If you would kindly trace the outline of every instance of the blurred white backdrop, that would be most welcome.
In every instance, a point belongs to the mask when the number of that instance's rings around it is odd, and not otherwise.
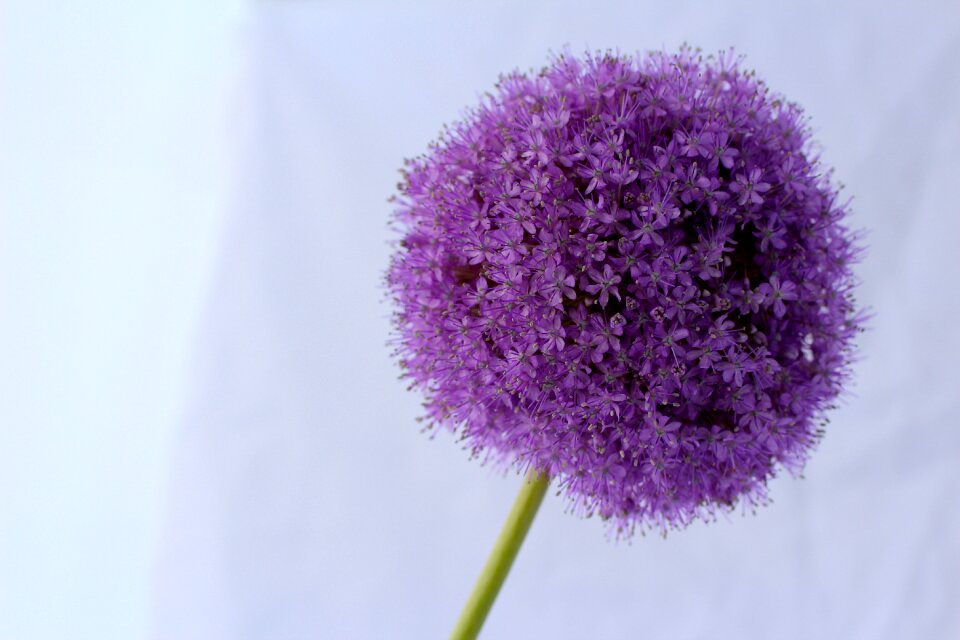
[[[183,411],[189,357],[206,292],[212,284],[230,192],[236,101],[248,7],[239,2],[89,3],[1,3],[0,8],[0,638],[15,640],[85,638],[126,639],[148,637],[150,591],[169,470],[169,447]]]
[[[854,198],[854,224],[870,230],[860,298],[877,314],[862,339],[856,386],[801,480],[783,476],[772,484],[773,505],[757,514],[619,545],[606,541],[603,524],[563,514],[563,501],[549,495],[485,629],[487,638],[953,638],[960,635],[960,506],[957,502],[960,392],[951,366],[960,356],[955,240],[960,232],[953,189],[960,175],[960,14],[954,3],[816,3],[797,6],[539,2],[449,8],[439,2],[412,5],[287,2],[250,5],[228,2],[155,8],[4,9],[0,17],[0,551],[0,638],[270,638],[444,638],[456,617],[520,483],[471,463],[450,436],[429,439],[417,431],[418,397],[405,391],[384,344],[390,325],[379,282],[389,254],[386,220],[401,158],[416,154],[505,70],[540,66],[550,49],[604,47],[633,51],[691,43],[710,51],[733,45],[772,87],[807,107],[825,156]]]

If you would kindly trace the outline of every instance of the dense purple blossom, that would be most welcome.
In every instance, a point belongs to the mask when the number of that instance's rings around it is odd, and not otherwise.
[[[494,93],[405,168],[395,215],[402,238],[387,276],[396,303],[395,327],[401,366],[425,395],[428,419],[459,432],[474,453],[504,463],[547,470],[571,500],[574,510],[610,518],[621,531],[682,525],[746,498],[749,504],[764,500],[766,483],[780,466],[798,470],[821,434],[824,415],[847,377],[851,343],[861,321],[852,294],[856,240],[844,224],[846,206],[811,147],[808,125],[799,108],[775,94],[729,54],[706,58],[686,49],[677,54],[558,56],[538,74],[513,73],[502,77]]]

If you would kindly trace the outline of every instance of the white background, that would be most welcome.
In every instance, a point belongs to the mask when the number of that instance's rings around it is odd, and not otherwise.
[[[733,45],[772,87],[807,107],[828,162],[854,198],[854,225],[870,230],[860,299],[874,311],[854,386],[801,480],[785,476],[771,483],[772,507],[626,545],[609,542],[601,523],[564,514],[562,499],[549,495],[485,629],[486,638],[954,638],[960,636],[960,482],[958,282],[960,142],[960,13],[953,2],[776,5],[644,3],[495,3],[453,10],[440,3],[412,5],[285,2],[267,4],[166,2],[155,6],[7,7],[0,10],[0,639],[441,638],[449,631],[519,485],[519,477],[498,475],[471,462],[450,435],[430,439],[417,431],[418,398],[405,390],[385,345],[390,323],[380,280],[389,255],[388,203],[402,158],[416,154],[505,70],[542,65],[550,48],[674,49],[685,41],[710,51]]]

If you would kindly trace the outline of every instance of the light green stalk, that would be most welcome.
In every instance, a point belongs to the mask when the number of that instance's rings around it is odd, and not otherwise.
[[[549,479],[546,474],[531,470],[527,476],[483,569],[450,637],[451,640],[471,640],[477,637],[519,550],[541,503],[549,483]]]

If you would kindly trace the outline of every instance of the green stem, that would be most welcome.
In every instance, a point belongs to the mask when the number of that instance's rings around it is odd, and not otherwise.
[[[476,638],[496,598],[529,529],[543,498],[550,480],[546,474],[531,470],[528,474],[483,569],[451,635],[449,640],[471,640]]]

